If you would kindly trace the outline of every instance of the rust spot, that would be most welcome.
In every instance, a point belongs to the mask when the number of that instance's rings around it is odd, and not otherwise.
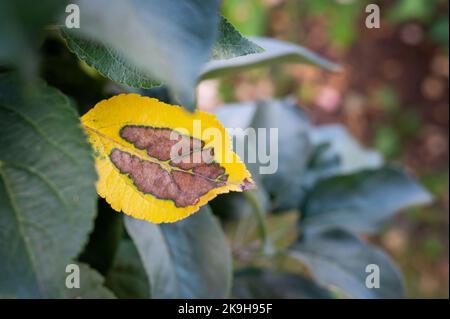
[[[178,167],[184,170],[189,170],[198,167],[212,164],[214,160],[214,153],[213,149],[209,148],[207,149],[195,150],[189,153],[182,156],[178,156],[175,158],[171,159],[170,164],[172,166]]]
[[[216,179],[220,176],[219,180],[224,181],[228,180],[227,179],[226,175],[224,175],[225,171],[225,169],[220,166],[216,163],[205,165],[195,167],[191,170],[196,174],[198,174],[207,177],[211,179]]]
[[[157,128],[144,126],[126,125],[120,131],[120,136],[125,140],[134,145],[139,149],[146,150],[148,155],[162,161],[166,161],[171,159],[170,154],[172,148],[178,143],[184,149],[190,150],[185,154],[177,154],[180,156],[184,156],[190,153],[201,151],[204,146],[204,142],[198,139],[183,135],[171,129],[165,128]]]
[[[147,194],[151,194],[160,199],[172,200],[178,208],[194,205],[198,202],[199,198],[213,189],[225,185],[228,178],[223,167],[214,162],[214,149],[204,147],[203,141],[179,134],[170,129],[139,126],[124,126],[120,132],[120,136],[140,149],[145,150],[148,155],[161,161],[166,161],[173,168],[168,171],[160,164],[145,160],[126,152],[114,148],[110,154],[110,159],[122,174],[127,174],[139,191]],[[185,146],[184,150],[189,150],[184,154],[178,154],[177,158],[170,158],[171,148],[178,142]],[[176,138],[170,140],[173,131]]]

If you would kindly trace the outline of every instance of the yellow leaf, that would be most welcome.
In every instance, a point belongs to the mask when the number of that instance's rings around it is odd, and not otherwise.
[[[82,124],[88,135],[95,152],[96,165],[99,176],[97,191],[100,196],[106,199],[112,208],[137,218],[157,223],[177,221],[190,215],[219,194],[231,191],[242,191],[253,187],[254,183],[244,164],[233,151],[229,135],[214,115],[199,111],[190,113],[180,107],[167,104],[154,99],[134,94],[122,94],[100,102],[81,118]]]

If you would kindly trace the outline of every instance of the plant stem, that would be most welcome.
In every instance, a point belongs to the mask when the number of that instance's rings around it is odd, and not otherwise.
[[[265,254],[271,254],[274,252],[274,248],[273,248],[268,235],[267,226],[265,215],[265,213],[262,208],[260,204],[256,195],[255,191],[247,191],[243,194],[251,204],[257,220],[258,224],[258,229],[262,238],[263,242],[263,250]]]

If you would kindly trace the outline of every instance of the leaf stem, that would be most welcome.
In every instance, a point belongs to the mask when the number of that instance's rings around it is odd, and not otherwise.
[[[257,191],[244,191],[244,195],[249,201],[253,208],[256,218],[258,222],[258,228],[263,241],[263,251],[265,255],[270,255],[274,253],[274,249],[270,241],[267,229],[267,225],[265,215],[265,213],[262,208],[255,193]]]

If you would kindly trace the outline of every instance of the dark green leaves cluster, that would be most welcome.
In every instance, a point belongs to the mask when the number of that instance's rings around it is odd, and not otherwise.
[[[228,128],[278,128],[279,143],[278,148],[279,170],[273,175],[259,175],[259,168],[268,164],[257,162],[248,164],[259,183],[259,192],[267,193],[271,200],[269,206],[261,208],[264,214],[272,213],[278,220],[287,211],[294,211],[298,213],[297,234],[292,237],[290,229],[286,227],[286,234],[290,236],[286,252],[285,245],[279,246],[275,241],[279,234],[272,233],[271,227],[266,225],[266,237],[271,238],[278,252],[275,256],[283,255],[289,260],[290,268],[281,267],[277,272],[248,269],[236,274],[234,293],[240,297],[283,297],[288,295],[302,297],[330,297],[319,289],[332,289],[334,294],[360,298],[393,298],[402,296],[403,288],[401,274],[384,252],[358,239],[359,234],[376,231],[394,214],[410,206],[428,203],[431,198],[427,191],[401,169],[384,164],[382,157],[377,152],[363,148],[343,128],[335,125],[313,126],[290,98],[282,100],[226,106],[218,110],[218,117]],[[365,284],[367,274],[366,265],[375,264],[381,269],[380,289],[369,289]],[[304,278],[291,275],[292,263],[297,270],[306,267],[317,283],[313,284]],[[283,290],[267,289],[268,285],[287,287]],[[258,148],[249,141],[248,149]],[[248,160],[247,154],[239,154],[243,159]],[[296,289],[291,290],[297,280]],[[239,135],[234,140],[241,139]]]
[[[71,264],[80,252],[93,226],[93,219],[96,213],[96,193],[94,185],[96,177],[90,148],[80,127],[78,116],[68,98],[55,89],[40,83],[31,88],[20,86],[18,78],[0,74],[0,178],[0,295],[22,298],[51,297],[64,297],[68,292],[65,286],[65,273],[66,265]],[[85,276],[89,276],[92,271],[86,268]]]
[[[381,223],[398,211],[406,207],[425,203],[430,200],[429,194],[403,171],[392,167],[387,166],[376,170],[363,170],[353,174],[331,177],[318,182],[308,193],[306,198],[301,207],[303,225],[309,229],[314,228],[322,228],[330,226],[338,226],[347,230],[359,232],[363,231],[368,232],[374,231]]]
[[[207,207],[193,217],[177,224],[157,226],[143,221],[127,219],[125,233],[122,217],[97,198],[95,187],[96,176],[92,154],[79,121],[79,115],[73,102],[58,90],[35,79],[39,66],[39,46],[46,35],[60,31],[68,47],[82,61],[113,81],[141,89],[150,88],[163,82],[186,107],[192,108],[194,89],[204,63],[211,57],[215,59],[228,58],[262,51],[259,47],[243,37],[219,13],[219,1],[178,0],[156,1],[88,1],[80,0],[81,28],[68,30],[63,25],[57,26],[58,18],[64,18],[65,1],[44,1],[37,6],[29,1],[2,1],[0,7],[0,137],[0,296],[15,298],[109,298],[119,297],[158,298],[166,297],[191,298],[227,297],[231,288],[231,255],[220,226]],[[66,267],[69,263],[80,266],[81,288],[66,288]]]
[[[119,215],[104,201],[98,199],[95,190],[96,175],[92,153],[80,124],[77,108],[85,112],[89,105],[75,105],[72,99],[38,79],[39,69],[44,76],[48,65],[40,65],[40,55],[47,64],[54,62],[45,54],[58,52],[66,59],[72,59],[71,69],[55,65],[48,80],[78,102],[85,101],[80,92],[90,91],[86,96],[102,96],[101,84],[106,82],[117,91],[140,90],[146,94],[171,92],[170,98],[193,110],[195,86],[200,80],[247,68],[274,63],[308,63],[334,71],[339,67],[300,46],[266,38],[245,39],[220,13],[220,0],[95,0],[77,0],[81,10],[81,28],[68,30],[56,20],[64,15],[65,1],[40,1],[38,5],[31,1],[0,1],[0,298],[223,298],[231,295],[242,298],[325,298],[342,295],[363,298],[400,296],[403,288],[399,272],[384,253],[362,241],[358,234],[374,231],[395,213],[409,206],[429,202],[429,194],[402,170],[385,165],[379,154],[361,147],[343,128],[335,126],[314,127],[291,99],[226,106],[217,114],[226,128],[278,128],[278,168],[274,174],[260,176],[259,169],[264,163],[247,163],[259,188],[251,193],[224,195],[194,215],[175,224],[157,225]],[[222,218],[229,237],[240,237],[239,243],[252,237],[240,224],[234,228],[227,224],[229,219],[256,223],[258,239],[248,241],[253,250],[262,240],[263,253],[278,269],[268,269],[240,263],[248,257],[248,251],[239,256],[239,245],[231,238],[237,257],[233,284],[231,252],[223,231],[213,213]],[[374,291],[364,286],[365,266],[376,263],[383,271],[380,290]],[[73,290],[66,287],[66,267],[69,263],[80,266],[81,287]],[[85,76],[72,80],[73,68]],[[247,151],[257,150],[258,144],[249,144]],[[86,77],[97,85],[88,88]],[[162,84],[166,87],[146,90]]]
[[[291,251],[292,256],[307,265],[318,283],[330,287],[337,287],[347,295],[351,297],[360,298],[398,298],[402,296],[404,289],[401,275],[399,271],[386,254],[379,249],[365,243],[360,240],[355,236],[340,229],[326,229],[326,230],[304,238],[292,246]],[[376,265],[380,270],[380,283],[378,288],[374,289],[366,286],[366,279],[369,273],[366,270],[368,265]]]
[[[191,109],[194,107],[193,100],[194,87],[200,74],[202,66],[210,56],[214,59],[229,58],[262,51],[259,47],[241,36],[239,32],[223,18],[219,16],[219,1],[187,1],[181,2],[177,0],[159,1],[99,1],[95,2],[80,0],[83,18],[83,27],[78,30],[62,31],[70,49],[82,60],[105,76],[117,82],[138,88],[149,88],[163,82],[170,88],[182,104]],[[127,28],[117,21],[127,20]]]
[[[82,33],[78,31],[79,32],[62,28],[62,33],[67,42],[68,47],[82,60],[95,69],[103,75],[118,83],[122,83],[135,88],[149,88],[161,85],[162,81],[171,86],[172,82],[158,75],[159,72],[166,73],[170,71],[164,67],[173,67],[173,65],[160,64],[156,70],[151,72],[139,67],[128,59],[126,54],[121,53],[119,46],[110,45],[84,37]],[[224,18],[220,17],[219,27],[217,39],[212,48],[211,59],[215,60],[222,59],[227,59],[249,54],[262,52],[264,50],[245,38]],[[177,45],[184,48],[183,52],[178,51],[173,53],[181,54],[186,61],[181,62],[184,64],[192,64],[196,60],[192,58],[197,54],[189,44],[189,39],[186,39],[186,43],[184,44],[170,42],[166,44],[162,41],[158,44],[161,46],[171,46],[171,50],[178,50]],[[196,71],[189,75],[195,79],[200,70],[200,63]],[[183,67],[173,71],[183,77],[184,76],[182,71]],[[168,62],[170,56],[161,56],[161,61]],[[122,50],[126,51],[125,45]],[[209,27],[210,31],[215,29]],[[142,40],[134,39],[138,42]]]

